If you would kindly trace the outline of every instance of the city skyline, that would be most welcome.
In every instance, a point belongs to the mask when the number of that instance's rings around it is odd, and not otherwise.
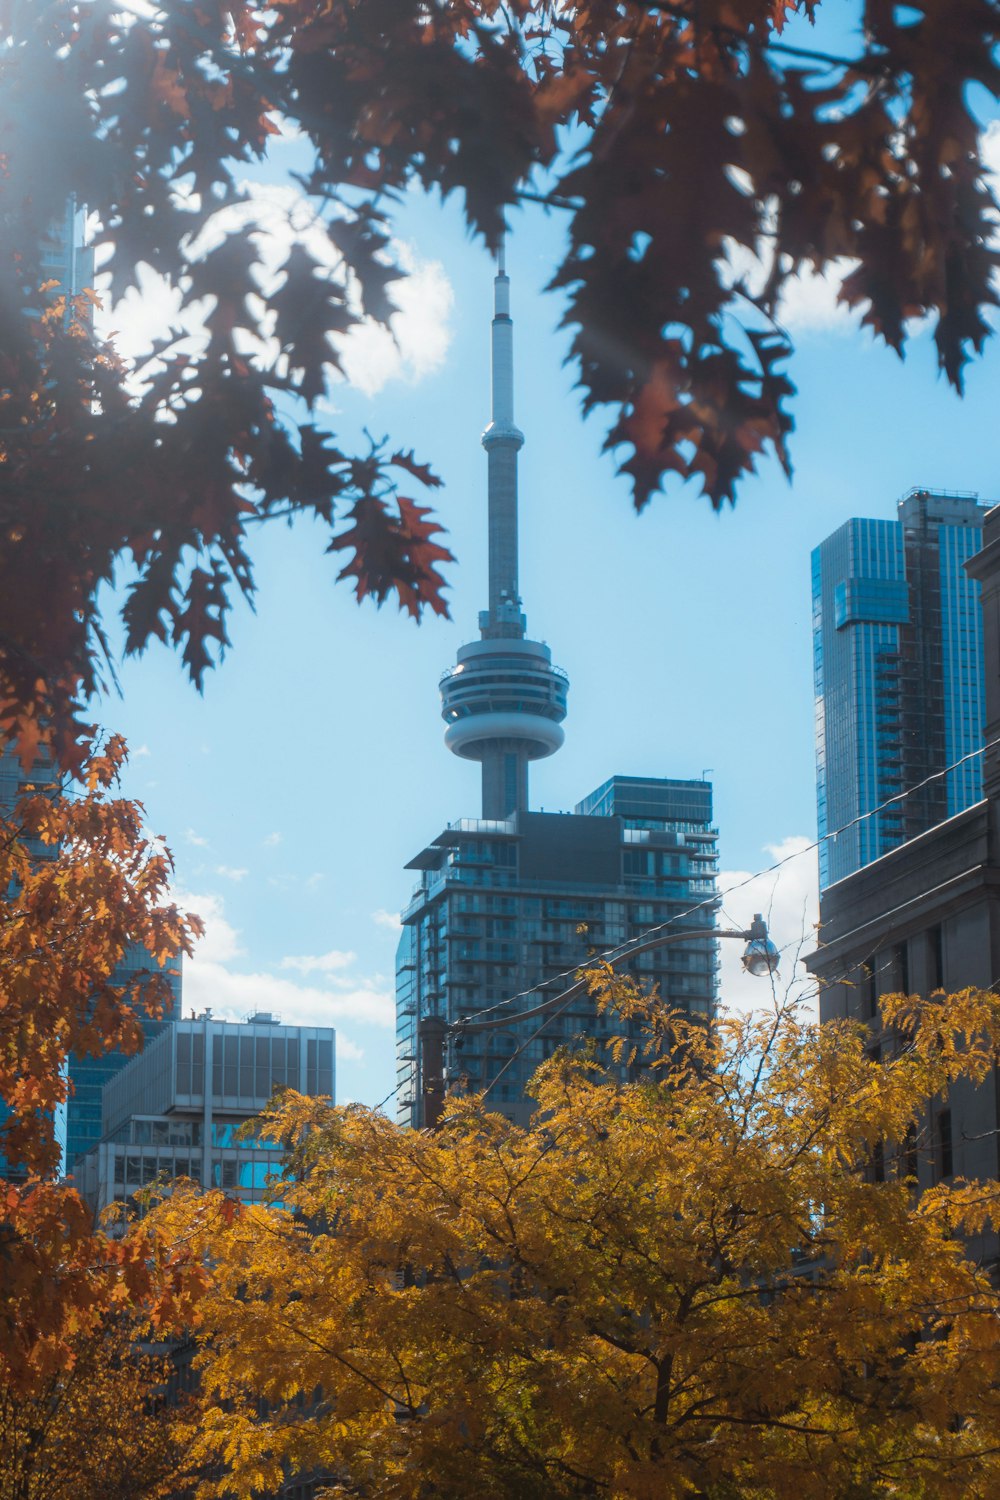
[[[822,542],[812,555],[813,632],[816,705],[817,803],[821,889],[847,876],[911,838],[978,801],[982,794],[982,766],[976,755],[984,740],[983,630],[978,585],[963,567],[981,547],[985,506],[973,495],[915,489],[900,500],[896,522],[852,517]]]
[[[460,565],[449,570],[454,625],[431,620],[417,631],[405,619],[355,608],[303,525],[262,549],[258,614],[233,619],[234,650],[197,699],[164,652],[123,668],[124,699],[101,706],[105,723],[125,730],[136,753],[127,782],[178,855],[178,887],[209,920],[208,940],[187,970],[190,1002],[238,1015],[266,1003],[290,1020],[327,1017],[338,1027],[343,1095],[378,1102],[390,1088],[391,980],[395,913],[407,897],[400,870],[433,823],[442,826],[476,794],[449,784],[432,690],[485,594],[479,432],[486,407],[486,331],[455,309],[481,305],[493,271],[483,252],[463,242],[454,212],[413,196],[402,225],[418,275],[405,311],[401,356],[373,334],[364,379],[373,392],[338,390],[336,422],[417,440],[448,481],[439,506]],[[805,281],[790,319],[801,343],[794,370],[803,384],[793,489],[766,463],[734,511],[713,518],[704,500],[659,497],[637,521],[610,458],[600,456],[601,425],[580,420],[555,325],[559,307],[541,295],[558,227],[538,215],[524,215],[509,243],[522,308],[520,411],[529,442],[523,459],[532,506],[521,522],[532,538],[521,581],[539,636],[552,635],[575,683],[571,736],[559,757],[536,768],[537,806],[555,808],[609,773],[700,775],[712,767],[725,872],[752,872],[815,837],[808,554],[851,513],[891,514],[897,497],[918,482],[993,492],[993,464],[986,436],[992,350],[972,372],[965,405],[929,380],[932,351],[923,337],[904,366],[833,312],[826,285]],[[775,898],[788,943],[809,919],[814,881],[809,854],[786,866]],[[747,887],[742,922],[771,901],[771,880]],[[831,410],[853,435],[830,462]],[[284,765],[263,744],[272,733],[286,749]],[[723,997],[737,991],[723,967]],[[367,850],[363,871],[350,851]]]

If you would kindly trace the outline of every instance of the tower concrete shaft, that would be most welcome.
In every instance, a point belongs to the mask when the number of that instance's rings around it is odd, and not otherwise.
[[[527,639],[518,586],[518,454],[525,440],[513,416],[513,327],[510,310],[510,287],[502,250],[493,289],[491,421],[481,438],[488,457],[488,529],[489,607],[478,616],[482,640],[460,647],[457,664],[441,680],[442,714],[447,724],[446,743],[454,753],[482,763],[484,819],[502,819],[528,807],[528,762],[552,754],[562,744],[568,682],[566,675],[553,665],[547,645]]]

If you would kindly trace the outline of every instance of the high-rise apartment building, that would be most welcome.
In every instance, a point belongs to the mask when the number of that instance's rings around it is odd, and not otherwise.
[[[980,799],[983,710],[982,627],[977,585],[963,566],[981,547],[984,507],[976,495],[914,489],[899,502],[897,520],[851,519],[812,552],[812,586],[820,884],[825,889],[901,844]]]
[[[489,607],[479,615],[480,640],[460,647],[457,663],[440,681],[446,744],[455,754],[482,764],[482,817],[452,823],[409,863],[420,881],[405,911],[397,958],[398,1118],[405,1124],[423,1126],[429,1081],[421,1076],[419,1030],[428,1017],[450,1025],[488,1010],[505,1021],[450,1048],[449,1068],[474,1090],[489,1089],[489,1104],[521,1123],[533,1108],[524,1087],[540,1060],[579,1035],[599,1038],[610,1029],[587,994],[542,1019],[517,1015],[568,988],[587,959],[667,922],[679,932],[714,926],[717,831],[712,824],[712,787],[704,781],[614,776],[567,814],[529,811],[528,764],[560,748],[569,680],[552,662],[548,646],[528,638],[518,587],[517,456],[525,438],[514,423],[512,330],[509,280],[500,258],[492,330],[492,419],[482,438],[488,457]],[[718,988],[715,938],[700,936],[634,956],[629,970],[695,1016],[710,1016]]]
[[[577,969],[593,955],[616,947],[663,923],[703,930],[714,922],[717,830],[712,826],[712,787],[705,782],[615,776],[568,814],[516,811],[506,820],[470,819],[451,825],[410,863],[421,879],[405,912],[397,960],[398,1114],[404,1124],[424,1124],[416,1032],[419,1017],[439,1016],[449,1024],[514,997],[507,1024],[467,1039],[450,1063],[473,1091],[491,1084],[490,1104],[523,1124],[532,1110],[523,1088],[539,1062],[580,1034],[602,1038],[609,1029],[586,994],[555,1016],[519,1022],[516,1014],[570,987]],[[632,972],[692,1015],[709,1016],[716,998],[716,940],[703,937],[639,954],[629,966]]]

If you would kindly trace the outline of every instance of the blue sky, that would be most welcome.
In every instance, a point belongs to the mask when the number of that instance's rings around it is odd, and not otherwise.
[[[176,657],[158,647],[122,669],[123,697],[100,706],[105,724],[126,734],[134,752],[126,783],[175,854],[179,895],[208,920],[207,938],[185,974],[185,1005],[235,1017],[266,1005],[290,1021],[328,1021],[338,1028],[338,1098],[377,1102],[392,1088],[394,918],[413,887],[404,863],[451,819],[478,814],[478,769],[445,751],[436,682],[485,605],[485,456],[478,440],[488,417],[492,263],[466,236],[457,206],[413,196],[396,224],[415,277],[397,328],[399,347],[373,329],[351,353],[355,386],[337,388],[326,420],[349,441],[365,428],[415,448],[446,480],[437,504],[459,562],[449,572],[452,619],[415,625],[389,608],[357,607],[309,523],[262,534],[257,545],[258,610],[235,608],[231,651],[199,697],[185,682]],[[514,221],[508,254],[515,322],[516,416],[527,437],[521,464],[521,585],[531,635],[547,640],[572,681],[565,748],[533,769],[533,806],[566,810],[611,773],[708,776],[714,782],[725,887],[811,841],[815,834],[809,550],[850,515],[893,516],[897,497],[919,483],[1000,498],[996,453],[998,349],[971,368],[964,402],[937,377],[930,338],[917,338],[904,365],[835,310],[830,286],[813,280],[798,287],[785,312],[798,346],[791,373],[798,386],[791,486],[772,460],[742,490],[737,506],[718,515],[691,490],[660,496],[637,518],[612,456],[601,454],[605,417],[581,421],[556,299],[543,293],[561,244],[562,222],[531,208]],[[814,919],[815,854],[807,853],[725,901],[726,917],[740,923],[770,905],[779,942],[793,943]],[[165,314],[150,281],[145,296],[111,312],[127,353]],[[723,997],[740,1004],[746,996],[727,957]],[[279,203],[294,146],[270,168]]]

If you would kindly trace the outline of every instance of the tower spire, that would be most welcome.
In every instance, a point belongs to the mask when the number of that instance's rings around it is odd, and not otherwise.
[[[552,754],[562,744],[568,682],[565,673],[552,666],[550,650],[542,643],[528,640],[518,587],[518,455],[525,438],[514,422],[513,325],[510,310],[510,283],[505,264],[505,247],[501,241],[494,280],[494,311],[491,330],[491,420],[481,438],[488,460],[488,538],[489,607],[478,615],[482,640],[459,648],[457,665],[441,679],[442,714],[447,724],[446,743],[457,755],[483,763],[483,818],[502,819],[528,807],[528,762]]]
[[[504,246],[501,242],[494,284],[494,313],[491,331],[491,420],[481,439],[488,456],[489,566],[489,608],[479,619],[483,637],[523,637],[526,623],[521,613],[518,580],[518,495],[517,456],[525,438],[514,422],[513,323],[510,311],[510,281],[506,272]]]

